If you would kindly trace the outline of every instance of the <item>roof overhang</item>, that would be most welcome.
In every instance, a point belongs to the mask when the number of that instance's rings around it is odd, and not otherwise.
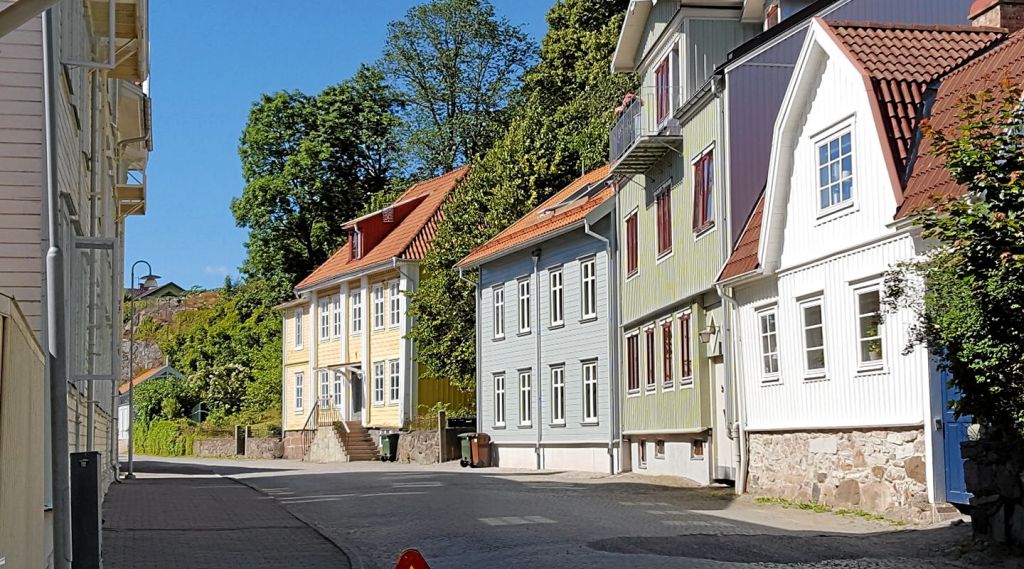
[[[749,23],[756,23],[762,21],[764,14],[764,0],[744,0],[742,10],[741,21]]]
[[[409,205],[417,204],[427,198],[425,194],[416,196],[403,200],[397,201],[385,208],[380,209],[346,222],[341,226],[345,229],[350,229],[354,228],[360,223],[374,217],[382,215],[386,208],[394,210]]]
[[[563,226],[549,232],[542,234],[523,242],[504,248],[498,250],[490,254],[468,262],[456,264],[456,268],[463,269],[470,269],[475,268],[492,261],[537,245],[551,239],[565,234],[584,226],[585,218],[581,218],[573,223]]]
[[[356,270],[340,273],[316,282],[303,286],[295,288],[295,292],[299,294],[336,285],[342,282],[362,277],[391,267],[395,267],[400,260],[398,257],[392,257]]]
[[[611,73],[627,73],[635,71],[636,66],[637,54],[651,9],[658,0],[631,0],[626,12],[625,17],[611,62]]]
[[[122,148],[120,156],[123,166],[131,170],[144,170],[147,166],[149,153],[152,149],[152,134],[151,100],[144,88],[130,83],[122,82],[119,86],[119,94],[117,104],[117,124],[118,138]]]

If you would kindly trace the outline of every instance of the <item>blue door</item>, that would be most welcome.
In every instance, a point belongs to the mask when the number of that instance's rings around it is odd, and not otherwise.
[[[956,418],[953,411],[949,407],[949,402],[958,400],[960,396],[959,390],[949,384],[951,377],[947,372],[943,372],[940,377],[943,391],[943,425],[946,491],[946,501],[950,503],[963,504],[968,504],[972,494],[967,491],[964,476],[964,466],[961,452],[960,443],[968,439],[968,429],[973,419],[969,416]]]

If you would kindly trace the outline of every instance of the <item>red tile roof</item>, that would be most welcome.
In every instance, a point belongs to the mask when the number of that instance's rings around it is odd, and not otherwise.
[[[123,382],[118,389],[119,394],[124,394],[128,392],[129,388],[133,385],[137,387],[140,384],[150,379],[164,370],[170,368],[166,364],[143,371],[132,380]]]
[[[903,179],[917,127],[922,104],[929,84],[958,66],[981,50],[1000,40],[1006,34],[1004,29],[964,26],[923,26],[903,24],[888,24],[821,21],[822,26],[833,35],[839,44],[868,77],[878,108],[879,120],[889,142],[889,148],[899,179]]]
[[[1024,32],[1017,32],[1010,36],[1002,43],[947,76],[942,82],[936,94],[928,121],[931,127],[938,131],[944,131],[957,124],[961,100],[967,95],[998,86],[1001,81],[1007,80],[1018,86],[1024,86]],[[965,188],[954,181],[945,167],[945,160],[941,157],[932,155],[932,142],[930,137],[922,136],[910,177],[904,191],[904,199],[895,217],[900,218],[934,205],[937,199],[955,198],[963,194]]]
[[[765,195],[763,191],[755,206],[733,251],[719,276],[719,281],[724,281],[754,271],[759,267],[758,254],[765,199]]]
[[[464,166],[445,174],[413,185],[397,199],[395,203],[419,199],[414,209],[389,233],[375,246],[358,259],[352,259],[351,245],[347,243],[297,285],[296,289],[305,289],[395,258],[414,260],[422,259],[431,246],[437,222],[441,214],[441,207],[450,193],[467,174],[469,167]],[[376,212],[361,219],[370,218],[383,212]]]
[[[482,260],[580,221],[592,210],[606,201],[614,195],[614,190],[609,186],[595,194],[578,198],[566,204],[561,204],[579,190],[608,178],[610,168],[605,165],[581,176],[490,240],[475,249],[456,266],[463,267],[475,266]],[[548,211],[557,206],[556,210]]]

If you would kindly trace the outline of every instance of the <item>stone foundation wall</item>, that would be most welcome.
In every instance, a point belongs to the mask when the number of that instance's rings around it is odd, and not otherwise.
[[[1020,442],[1011,443],[1000,441],[975,440],[962,443],[961,448],[965,461],[964,470],[965,480],[968,490],[973,493],[971,518],[975,534],[984,536],[997,542],[1024,546],[1024,445]]]
[[[283,441],[275,437],[247,437],[245,444],[245,454],[246,458],[278,459],[283,457],[284,453],[284,448]]]
[[[291,460],[302,460],[304,451],[303,444],[303,431],[285,431],[283,434],[282,446],[283,444],[283,458]]]
[[[234,438],[212,438],[208,439],[196,439],[193,443],[193,455],[199,457],[205,457],[232,456],[236,455],[236,442]]]
[[[425,430],[421,431],[404,432],[399,435],[397,461],[403,463],[433,464],[438,462],[440,449],[438,431]]]
[[[922,428],[904,429],[768,433],[749,433],[749,462],[748,487],[751,493],[775,496],[799,502],[819,503],[834,507],[862,510],[899,520],[914,521],[933,521],[936,516],[935,508],[928,501],[926,481],[925,440]]]

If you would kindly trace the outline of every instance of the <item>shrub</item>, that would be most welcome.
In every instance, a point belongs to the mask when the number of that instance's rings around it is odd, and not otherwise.
[[[192,454],[193,445],[197,432],[195,424],[185,419],[157,419],[149,422],[139,421],[135,423],[134,430],[135,452],[141,454],[160,456],[188,456]]]

